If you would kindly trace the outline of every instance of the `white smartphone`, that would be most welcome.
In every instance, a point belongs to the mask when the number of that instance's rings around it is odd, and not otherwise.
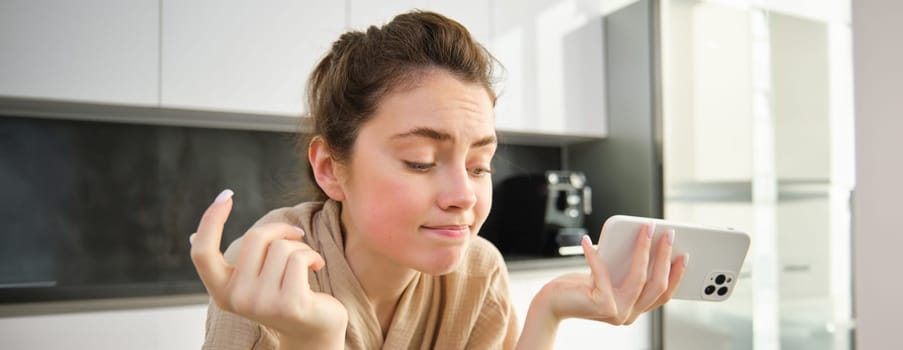
[[[605,262],[615,287],[620,285],[630,269],[631,258],[636,237],[643,225],[648,224],[653,233],[653,239],[650,259],[654,257],[657,244],[670,228],[676,232],[672,248],[671,261],[688,252],[690,258],[684,277],[672,297],[673,299],[719,301],[726,300],[734,290],[750,244],[749,234],[730,228],[722,228],[674,222],[659,219],[621,215],[615,215],[605,221],[600,237],[598,252]]]

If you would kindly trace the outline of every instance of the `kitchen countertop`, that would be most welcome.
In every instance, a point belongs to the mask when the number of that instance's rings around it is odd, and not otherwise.
[[[505,256],[505,261],[508,268],[509,272],[515,272],[532,271],[548,269],[555,269],[568,268],[583,267],[587,266],[585,259],[582,255],[577,256],[557,257],[533,256]]]
[[[184,294],[164,296],[129,298],[95,299],[21,303],[0,305],[0,317],[30,316],[67,313],[93,311],[136,309],[207,304],[209,300],[208,294]],[[555,257],[533,256],[504,256],[508,271],[514,273],[558,269],[577,268],[586,266],[583,256]]]
[[[96,299],[74,300],[39,302],[32,302],[0,305],[0,318],[9,317],[34,316],[86,312],[126,310],[197,305],[209,304],[209,296],[204,293],[195,293],[164,296],[124,298]]]

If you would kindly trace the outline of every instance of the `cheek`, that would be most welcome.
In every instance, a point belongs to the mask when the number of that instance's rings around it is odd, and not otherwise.
[[[416,233],[419,226],[427,215],[430,205],[425,191],[415,189],[411,181],[405,181],[404,177],[383,177],[373,174],[366,179],[367,183],[364,192],[356,192],[358,197],[351,200],[358,213],[357,220],[358,232],[363,240],[369,246],[380,254],[404,265],[419,266],[411,252],[424,251],[426,247],[421,245]]]
[[[416,228],[418,221],[429,207],[428,192],[416,189],[412,181],[384,168],[379,171],[357,174],[353,181],[353,191],[354,197],[348,199],[363,215],[357,216],[361,220],[361,229],[367,234],[383,240],[393,240],[397,239],[393,234]]]

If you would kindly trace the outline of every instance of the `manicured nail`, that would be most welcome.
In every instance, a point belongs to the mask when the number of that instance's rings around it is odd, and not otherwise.
[[[189,237],[189,241],[190,245],[193,245],[194,240],[196,235],[196,233],[192,233]]]
[[[647,224],[646,227],[647,231],[646,233],[648,238],[652,238],[653,237],[655,225],[653,224]]]
[[[591,244],[590,237],[586,234],[582,236],[582,241],[586,242]]]
[[[294,227],[303,237],[305,234],[305,233],[303,229],[297,226],[294,226]]]
[[[226,201],[231,198],[234,194],[232,190],[228,189],[226,189],[221,192],[216,198],[214,202],[215,203],[222,203]]]
[[[690,260],[690,256],[687,252],[686,254],[685,252],[683,262],[684,267],[688,266],[689,258]]]
[[[675,237],[675,233],[674,229],[669,229],[667,233],[667,235],[668,241],[670,245],[674,245],[673,244]]]

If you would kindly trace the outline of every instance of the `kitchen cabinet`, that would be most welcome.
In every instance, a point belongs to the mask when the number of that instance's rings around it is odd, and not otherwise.
[[[238,2],[225,6],[221,1],[162,1],[161,107],[298,116],[306,111],[306,82],[311,70],[345,28],[345,2],[326,2],[275,0],[262,2]]]
[[[416,8],[437,11],[457,20],[466,26],[478,41],[485,45],[504,67],[495,71],[501,78],[497,87],[499,98],[496,108],[496,125],[501,132],[535,134],[542,136],[586,137],[597,138],[606,136],[603,46],[601,12],[599,5],[587,2],[559,1],[520,1],[508,0],[455,2],[430,0],[400,0],[385,2],[351,1],[349,24],[353,29],[364,29],[369,25],[383,23],[390,20],[394,15]],[[517,137],[529,143],[537,140]],[[558,142],[563,138],[553,137],[551,142]]]
[[[0,4],[0,96],[139,106],[161,107],[169,111],[190,110],[239,113],[251,120],[260,115],[301,116],[306,113],[306,82],[311,70],[342,32],[348,29],[363,29],[415,8],[438,11],[460,21],[500,61],[496,123],[500,132],[527,137],[503,138],[506,143],[549,144],[606,137],[607,132],[603,40],[600,5],[587,1],[557,1],[469,0],[463,1],[417,0],[322,2],[280,0],[224,6],[215,0],[188,1],[142,0],[125,3],[107,0],[90,0],[74,5],[57,0],[7,1]]]
[[[461,2],[439,1],[339,2],[275,1],[267,6],[256,4],[242,4],[226,7],[215,1],[192,2],[164,2],[162,22],[161,107],[298,116],[306,112],[306,82],[310,72],[336,39],[348,28],[361,29],[390,20],[394,15],[416,8],[435,10],[449,15],[467,25],[482,42],[488,41],[489,25],[488,3],[475,0]],[[479,6],[487,7],[485,11],[471,11]]]
[[[483,0],[464,0],[460,1],[440,0],[410,0],[372,1],[352,0],[350,4],[349,13],[349,26],[354,29],[363,30],[372,25],[378,25],[389,21],[396,15],[415,9],[435,11],[451,18],[463,24],[480,43],[488,45],[490,38],[490,18],[491,2]]]
[[[85,102],[151,106],[157,106],[159,86],[158,72],[159,62],[158,50],[159,40],[159,5],[157,0],[116,1],[108,0],[63,1],[59,0],[14,0],[0,2],[0,92],[0,96]]]
[[[607,134],[603,40],[602,10],[598,2],[578,1],[533,1],[497,0],[494,3],[490,49],[505,69],[499,89],[500,96],[496,109],[496,123],[500,130],[528,133],[602,138]]]

